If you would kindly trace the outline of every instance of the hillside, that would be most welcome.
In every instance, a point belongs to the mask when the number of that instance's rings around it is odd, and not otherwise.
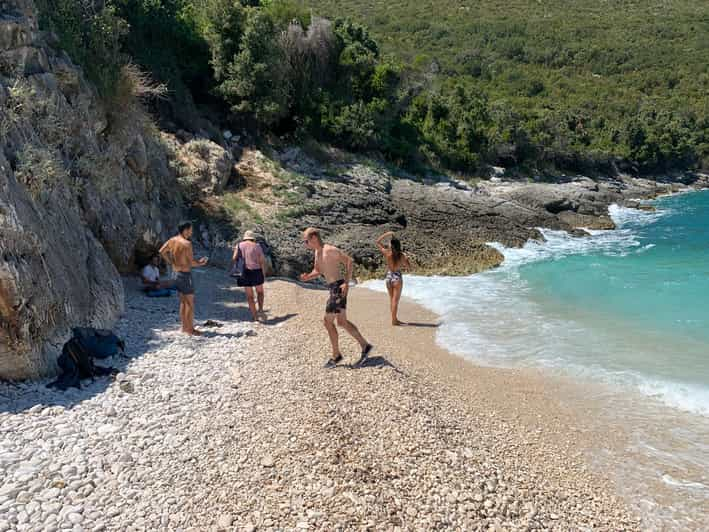
[[[586,0],[563,2],[422,1],[242,0],[115,0],[78,3],[67,0],[39,0],[40,27],[54,31],[60,43],[109,102],[121,97],[120,70],[127,63],[135,63],[147,76],[166,86],[170,97],[154,104],[165,126],[204,131],[215,141],[194,105],[209,106],[213,123],[234,130],[247,130],[262,138],[275,134],[301,142],[312,138],[347,150],[377,155],[420,175],[451,171],[467,176],[490,176],[490,166],[503,166],[519,177],[554,177],[567,172],[606,177],[620,172],[651,175],[709,169],[709,40],[709,11],[705,3],[682,0],[671,2],[601,2]]]
[[[686,146],[693,145],[701,155],[705,168],[709,162],[709,14],[709,4],[688,0],[568,1],[558,0],[501,2],[494,0],[386,0],[355,0],[347,3],[334,0],[305,0],[307,5],[325,16],[347,16],[367,26],[386,52],[413,66],[437,86],[457,80],[488,96],[499,129],[508,123],[527,133],[531,144],[562,153],[578,151],[592,157],[609,153],[636,161],[659,162],[661,152],[671,146],[671,157],[678,163]]]

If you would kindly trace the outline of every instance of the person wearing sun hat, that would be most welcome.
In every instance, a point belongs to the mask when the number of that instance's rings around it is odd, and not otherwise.
[[[250,311],[254,320],[262,321],[266,318],[263,307],[265,298],[264,289],[266,266],[265,256],[261,247],[257,242],[258,234],[248,229],[244,234],[241,241],[235,246],[232,260],[235,265],[241,257],[243,260],[243,273],[237,276],[237,286],[245,288],[248,303]],[[254,289],[256,293],[256,299],[254,296]]]

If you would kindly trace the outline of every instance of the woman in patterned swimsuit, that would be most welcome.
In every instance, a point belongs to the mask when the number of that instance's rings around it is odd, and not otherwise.
[[[403,288],[403,277],[401,271],[402,269],[407,270],[411,267],[408,257],[402,252],[401,242],[393,236],[394,232],[387,232],[377,239],[376,243],[386,260],[388,269],[385,278],[387,290],[389,294],[391,311],[392,325],[397,326],[403,324],[398,319],[398,308]],[[391,237],[389,246],[387,247],[382,243],[387,237]]]

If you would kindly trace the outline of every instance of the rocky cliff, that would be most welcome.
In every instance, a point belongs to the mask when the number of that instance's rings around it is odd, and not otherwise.
[[[28,0],[0,1],[0,378],[33,377],[53,373],[56,351],[73,325],[110,326],[123,309],[123,287],[118,273],[133,268],[135,256],[152,248],[175,224],[184,207],[163,139],[136,106],[119,119],[109,115],[95,92],[65,54],[50,45],[51,37],[40,32],[33,3]]]

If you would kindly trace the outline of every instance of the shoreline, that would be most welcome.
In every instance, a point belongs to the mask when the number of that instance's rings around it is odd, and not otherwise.
[[[434,334],[435,355],[441,362],[437,371],[455,375],[463,398],[471,392],[465,388],[482,384],[486,393],[491,389],[512,385],[531,393],[531,400],[519,402],[520,393],[493,391],[487,408],[517,422],[543,425],[550,442],[563,440],[579,453],[580,460],[604,481],[633,511],[642,516],[642,530],[702,530],[704,520],[709,514],[709,500],[705,498],[709,479],[703,466],[689,454],[687,430],[704,442],[709,436],[709,424],[701,415],[676,409],[633,389],[628,389],[566,373],[562,370],[549,367],[522,367],[486,365],[439,344]],[[402,296],[402,308],[439,319],[435,312],[408,298]],[[386,294],[375,289],[362,288],[386,299]],[[700,442],[694,442],[694,452],[699,452]]]
[[[176,298],[149,301],[126,279],[128,307],[116,330],[127,341],[129,356],[116,380],[98,379],[81,390],[64,394],[44,389],[43,382],[0,388],[0,471],[11,481],[0,490],[0,529],[34,530],[80,526],[92,530],[235,530],[403,530],[443,528],[501,530],[560,529],[640,530],[640,520],[614,491],[611,482],[592,469],[585,451],[594,435],[575,423],[575,411],[563,403],[562,384],[545,376],[478,367],[435,346],[435,315],[405,299],[401,317],[423,326],[392,329],[386,322],[388,306],[384,295],[354,287],[351,294],[350,317],[377,348],[370,361],[362,369],[322,369],[330,350],[321,320],[326,293],[316,287],[275,280],[268,283],[265,298],[270,320],[265,324],[250,324],[243,294],[221,271],[208,267],[195,272],[197,320],[215,319],[223,324],[197,339],[178,334]],[[357,346],[344,336],[341,344],[347,363],[356,360]]]
[[[522,378],[546,380],[550,385],[543,392],[567,401],[566,405],[574,412],[569,419],[584,426],[586,431],[597,441],[603,441],[604,445],[590,444],[587,449],[590,458],[597,462],[596,469],[611,468],[614,482],[624,496],[633,501],[635,510],[644,515],[644,526],[654,529],[670,529],[699,530],[709,514],[709,478],[706,473],[706,462],[698,458],[704,447],[700,442],[709,436],[709,424],[702,414],[670,405],[658,397],[649,397],[638,390],[592,380],[549,367],[522,368],[511,366],[489,366],[463,354],[450,351],[451,355],[464,359],[467,363],[487,369],[518,372]],[[652,199],[691,193],[706,192],[707,188],[678,191]],[[381,294],[380,289],[368,288]],[[450,349],[440,345],[442,351]],[[423,287],[418,286],[419,296]]]
[[[407,298],[402,298],[401,316],[422,326],[390,327],[387,322],[387,295],[357,286],[352,292],[349,315],[368,339],[374,333],[376,350],[374,357],[382,357],[386,362],[380,373],[393,365],[396,373],[402,372],[427,400],[447,404],[455,414],[456,424],[476,428],[463,433],[469,434],[494,425],[493,433],[471,438],[465,449],[474,459],[476,439],[488,440],[481,447],[514,462],[513,478],[528,475],[536,478],[540,485],[556,484],[555,489],[534,494],[539,506],[504,523],[501,528],[520,525],[520,518],[529,526],[538,525],[553,528],[577,527],[591,522],[603,529],[636,529],[638,521],[614,493],[610,480],[589,468],[588,452],[594,439],[591,429],[581,424],[576,410],[564,404],[567,390],[577,384],[569,379],[546,375],[543,371],[490,368],[479,366],[438,346],[435,340],[435,328],[428,326],[439,321],[435,314]],[[315,306],[311,314],[314,321],[303,334],[314,333],[320,356],[308,361],[317,366],[326,360],[328,352],[327,337],[318,317],[324,294],[289,283],[280,281],[277,288],[293,293],[299,309]],[[589,499],[614,508],[608,515],[621,516],[624,524],[594,521],[600,517],[594,511],[582,518],[576,511],[566,515],[561,508],[571,499],[589,497],[585,490],[595,492]],[[485,468],[504,468],[503,464],[481,461]],[[348,339],[344,339],[349,352],[356,352],[356,346]],[[373,314],[371,309],[376,306],[382,311]],[[483,519],[488,505],[481,507]],[[526,485],[522,493],[533,489]],[[545,503],[539,502],[546,497],[551,497]],[[497,509],[497,504],[491,504],[490,509]],[[486,520],[482,524],[495,524]]]

